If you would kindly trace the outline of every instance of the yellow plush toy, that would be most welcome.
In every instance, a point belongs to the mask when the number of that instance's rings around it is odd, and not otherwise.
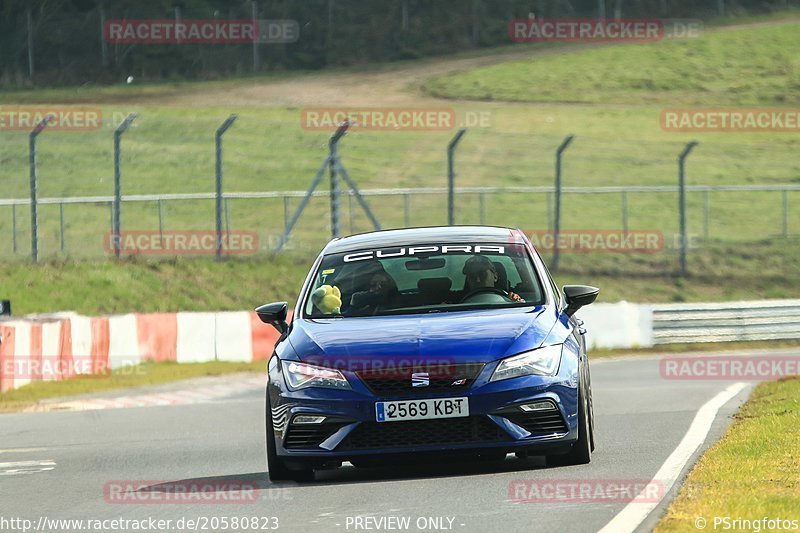
[[[338,287],[329,285],[323,285],[311,293],[311,301],[323,314],[340,314],[340,308],[342,303],[340,290]]]

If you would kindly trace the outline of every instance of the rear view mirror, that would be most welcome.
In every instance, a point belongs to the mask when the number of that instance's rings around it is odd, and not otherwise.
[[[593,303],[597,298],[600,289],[595,287],[582,285],[564,285],[563,290],[567,305],[564,311],[568,316],[572,316],[582,307]]]
[[[419,259],[405,262],[406,269],[410,271],[431,270],[443,268],[445,265],[445,258],[421,258]]]
[[[255,311],[262,322],[269,324],[276,328],[281,334],[285,333],[288,329],[287,319],[288,309],[288,302],[276,302],[259,306]]]

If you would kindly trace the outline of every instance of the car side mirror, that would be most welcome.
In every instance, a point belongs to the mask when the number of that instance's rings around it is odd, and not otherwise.
[[[568,316],[572,316],[581,308],[594,302],[598,295],[600,289],[595,287],[582,285],[564,285],[563,290],[567,305],[564,311]]]
[[[266,304],[258,307],[255,311],[262,322],[269,324],[276,328],[281,334],[285,333],[288,329],[287,317],[288,311],[288,303],[284,301]]]

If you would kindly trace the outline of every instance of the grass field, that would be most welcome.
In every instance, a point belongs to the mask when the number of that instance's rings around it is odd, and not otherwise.
[[[732,529],[752,531],[786,529],[797,529],[797,511],[800,507],[800,482],[797,473],[800,468],[800,378],[760,384],[736,417],[736,421],[721,440],[702,456],[683,485],[677,498],[654,531],[661,532],[696,530],[696,520],[701,517],[709,530]],[[765,518],[775,520],[795,520],[795,526],[769,527],[759,521]],[[739,523],[739,527],[730,527],[730,520],[743,519],[759,523]],[[729,519],[728,527],[719,519]]]
[[[225,191],[303,190],[325,157],[328,132],[302,129],[299,118],[304,107],[453,107],[460,121],[484,113],[490,124],[469,129],[456,154],[457,185],[498,187],[552,185],[554,151],[567,133],[577,137],[564,156],[564,183],[568,186],[674,185],[677,180],[676,155],[691,138],[701,142],[687,162],[689,184],[800,184],[799,137],[787,133],[686,134],[661,131],[660,109],[678,103],[790,105],[798,83],[796,21],[728,29],[687,41],[593,47],[503,47],[497,53],[529,55],[533,58],[426,80],[432,76],[491,61],[490,51],[476,58],[428,60],[363,70],[250,78],[220,82],[41,90],[0,94],[3,105],[99,106],[108,122],[102,130],[82,132],[45,131],[39,138],[39,197],[113,194],[112,129],[130,111],[141,115],[123,138],[123,194],[210,192],[214,186],[214,131],[230,112],[240,117],[225,137]],[[564,277],[596,277],[606,284],[608,298],[675,301],[720,298],[796,296],[799,284],[774,282],[797,279],[796,240],[800,226],[800,190],[782,196],[780,192],[721,192],[688,194],[689,233],[709,240],[689,257],[695,279],[676,279],[674,249],[650,256],[572,256],[564,259]],[[210,261],[179,261],[168,278],[182,288],[166,294],[145,287],[151,279],[140,261],[107,266],[103,242],[111,224],[108,203],[64,205],[63,253],[59,205],[40,206],[40,254],[53,262],[27,274],[24,263],[30,252],[29,208],[0,206],[0,254],[21,264],[7,269],[1,288],[23,302],[36,295],[65,293],[68,308],[118,310],[124,305],[195,308],[241,306],[238,294],[252,295],[249,284],[210,290],[207,283],[221,272]],[[342,162],[361,188],[442,187],[446,184],[445,146],[455,131],[352,131],[341,143]],[[457,199],[457,222],[518,226],[532,231],[552,225],[552,201],[543,194],[497,193],[484,196],[482,217],[478,194],[462,194]],[[275,245],[299,199],[229,200],[228,214],[232,230],[257,229],[264,253]],[[384,227],[446,223],[445,195],[375,196],[369,200]],[[564,200],[564,229],[618,229],[623,225],[622,194],[566,194]],[[676,193],[627,193],[627,228],[662,231],[669,246],[678,230]],[[5,199],[28,197],[27,132],[0,131],[0,183]],[[327,197],[314,198],[295,229],[291,257],[304,266],[329,237]],[[214,201],[163,201],[160,220],[165,230],[214,229]],[[85,271],[102,278],[117,269],[125,283],[105,282],[117,295],[92,303],[48,284],[55,274]],[[124,203],[123,230],[157,230],[160,224],[156,202]],[[281,273],[287,266],[265,254],[259,260],[226,262],[233,279],[261,279],[253,272]],[[342,220],[344,233],[370,230],[367,218],[344,198]],[[537,102],[474,102],[474,86],[507,92],[490,97]],[[658,89],[676,78],[681,97]],[[203,296],[181,297],[201,280]],[[451,99],[439,100],[416,90],[420,86]],[[576,104],[573,93],[598,95]],[[31,285],[15,285],[28,274],[36,279]],[[541,91],[554,93],[546,102],[538,102]],[[18,303],[20,311],[42,305]],[[276,286],[276,295],[291,292]],[[65,256],[80,261],[63,263]]]
[[[436,78],[426,84],[425,89],[437,96],[449,98],[533,102],[565,102],[602,104],[656,104],[668,106],[744,106],[797,105],[800,101],[800,43],[797,38],[800,23],[798,19],[778,25],[773,24],[708,32],[702,38],[596,48],[573,54],[510,62]]]

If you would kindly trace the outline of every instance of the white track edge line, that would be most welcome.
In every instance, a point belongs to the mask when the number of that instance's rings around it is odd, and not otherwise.
[[[704,442],[721,407],[742,391],[748,384],[740,382],[732,384],[701,406],[682,440],[666,460],[648,485],[659,483],[664,487],[661,496],[657,501],[644,503],[646,489],[633,501],[629,503],[609,522],[599,532],[604,533],[633,532],[663,500],[672,488],[686,465],[694,453]]]

